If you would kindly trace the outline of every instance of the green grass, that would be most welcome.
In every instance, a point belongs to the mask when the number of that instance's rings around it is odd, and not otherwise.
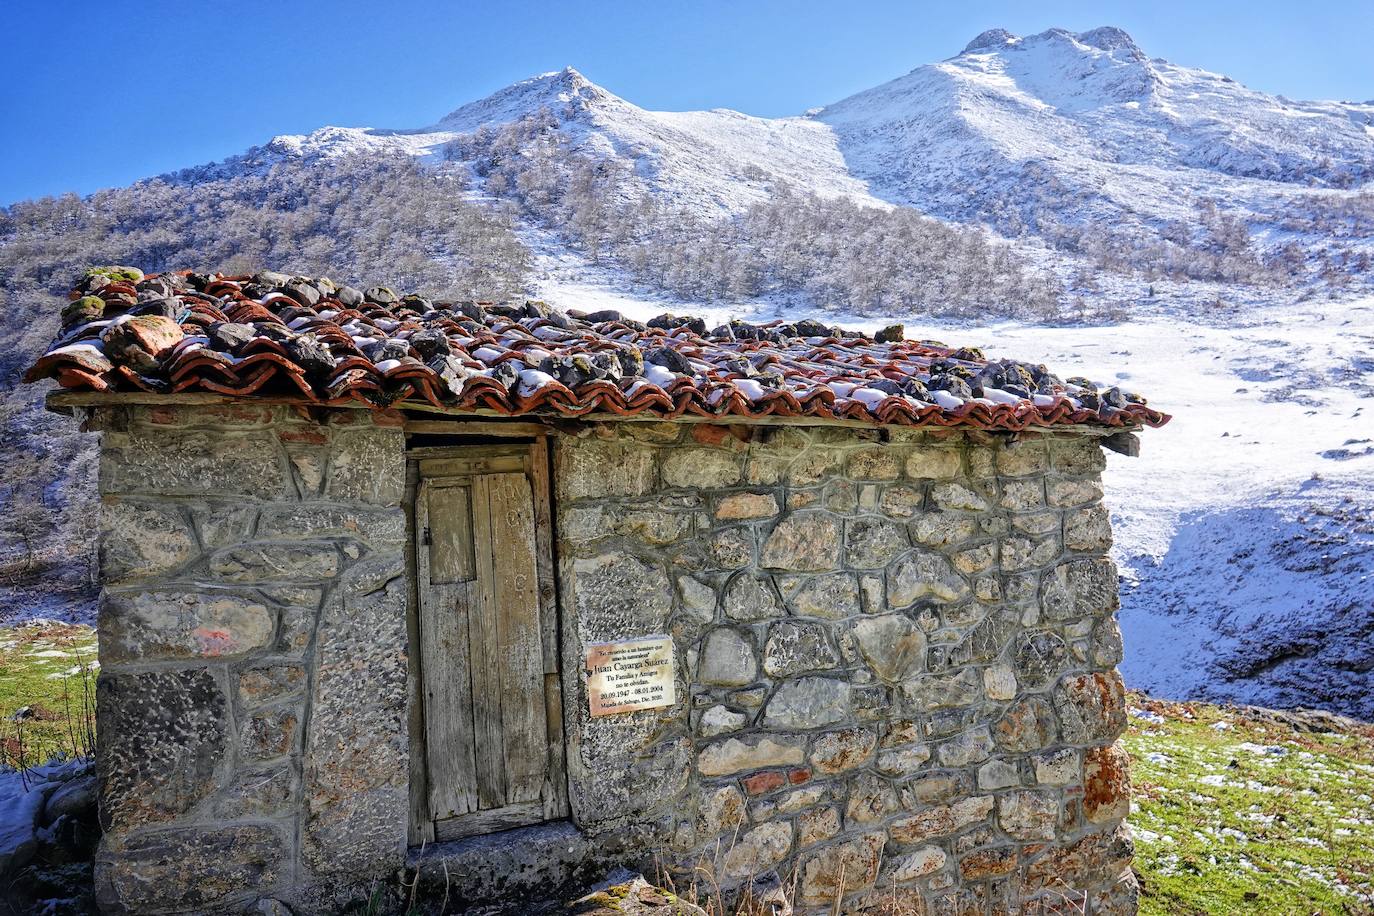
[[[1161,724],[1133,715],[1125,742],[1132,758],[1133,812],[1130,819],[1137,845],[1135,867],[1143,882],[1141,914],[1360,914],[1374,913],[1374,729],[1356,727],[1345,733],[1298,731],[1288,725],[1249,717],[1238,710],[1195,703],[1164,703],[1133,694],[1132,707],[1165,718]]]
[[[60,756],[73,756],[89,752],[93,742],[94,681],[96,664],[96,636],[91,627],[43,621],[35,621],[0,629],[0,764],[12,767],[33,766]]]

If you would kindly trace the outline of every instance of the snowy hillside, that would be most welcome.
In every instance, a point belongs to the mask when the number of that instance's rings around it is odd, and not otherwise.
[[[958,220],[986,213],[988,205],[1023,182],[1029,169],[1039,170],[1070,192],[1061,207],[1072,220],[1123,218],[1143,222],[1192,219],[1193,204],[1204,195],[1247,207],[1255,215],[1276,218],[1284,205],[1317,200],[1330,189],[1356,187],[1374,177],[1374,104],[1296,102],[1248,89],[1227,77],[1150,58],[1120,29],[1105,27],[1076,35],[1058,28],[1022,39],[997,29],[976,37],[957,57],[918,68],[907,75],[824,108],[815,117],[834,128],[849,168],[884,198]],[[1032,192],[1019,198],[1027,206],[1040,196]]]
[[[527,79],[455,110],[434,125],[417,130],[324,127],[305,136],[283,135],[238,157],[185,173],[197,179],[259,168],[283,159],[402,153],[434,160],[444,158],[444,146],[463,136],[547,113],[575,151],[598,158],[632,162],[636,173],[660,195],[671,202],[711,216],[732,213],[769,197],[770,187],[782,181],[827,197],[846,196],[873,206],[885,206],[867,193],[865,184],[849,175],[834,133],[827,125],[803,117],[774,119],[758,118],[725,109],[694,112],[650,112],[614,95],[570,68]]]
[[[672,201],[706,212],[736,212],[744,206],[768,198],[770,186],[782,181],[828,197],[845,196],[876,205],[863,183],[849,175],[834,134],[827,126],[804,118],[765,119],[726,109],[691,112],[651,112],[638,107],[593,84],[572,67],[513,85],[485,99],[461,107],[441,120],[436,127],[457,134],[469,134],[484,126],[503,125],[547,108],[577,150],[599,157],[632,161],[638,174]]]
[[[429,127],[413,130],[326,127],[305,136],[282,136],[227,161],[179,173],[189,181],[255,171],[286,159],[403,153],[432,162],[464,156],[453,141],[538,118],[569,154],[622,165],[658,204],[702,217],[731,217],[770,197],[780,185],[862,205],[913,207],[944,220],[985,226],[1012,242],[1019,256],[1065,276],[1105,272],[1123,278],[1109,290],[1121,302],[1148,299],[1145,283],[1175,283],[1166,292],[1190,305],[1219,298],[1276,301],[1276,297],[1244,295],[1220,287],[1258,283],[1326,288],[1367,285],[1374,242],[1374,103],[1302,102],[1251,90],[1222,75],[1152,59],[1121,29],[1105,27],[1078,34],[1055,28],[1023,39],[995,29],[978,36],[959,54],[801,116],[767,120],[732,111],[658,112],[645,110],[593,83],[571,68],[522,81],[458,108]]]

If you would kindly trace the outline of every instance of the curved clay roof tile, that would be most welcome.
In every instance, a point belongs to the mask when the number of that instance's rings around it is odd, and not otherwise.
[[[978,385],[993,377],[980,351],[900,338],[889,329],[879,340],[826,327],[827,337],[802,336],[799,329],[816,331],[816,323],[773,320],[759,326],[732,321],[723,336],[696,333],[706,325],[686,317],[666,329],[619,317],[593,323],[546,306],[432,303],[422,298],[348,308],[335,297],[333,283],[313,283],[324,295],[307,308],[283,286],[263,285],[272,274],[202,276],[184,272],[131,281],[121,278],[71,296],[91,295],[105,302],[104,314],[74,309],[57,342],[30,368],[25,381],[53,378],[66,389],[100,391],[201,391],[243,398],[269,394],[325,404],[361,403],[379,406],[412,400],[455,411],[485,409],[504,414],[647,414],[660,417],[803,417],[913,426],[971,427],[1008,431],[1056,425],[1123,427],[1160,426],[1170,419],[1138,397],[1052,380],[1027,397]],[[182,307],[182,329],[191,337],[135,368],[103,353],[99,340],[110,320],[137,307],[137,296],[167,298],[168,289]],[[566,384],[538,370],[545,358],[591,357],[619,353],[621,374]],[[223,320],[251,326],[257,333],[232,356],[209,348],[204,329]],[[938,375],[956,369],[973,386],[971,399],[940,390],[941,405],[917,399],[931,379],[932,366]],[[449,358],[427,365],[408,340],[417,331],[441,334],[448,340]],[[662,347],[678,353],[691,372],[669,372],[641,355]],[[1021,365],[1038,379],[1045,369],[999,359],[997,367]],[[308,333],[313,351],[293,343]],[[454,364],[473,374],[454,377]],[[293,360],[310,357],[311,371]],[[394,341],[381,349],[369,341]]]

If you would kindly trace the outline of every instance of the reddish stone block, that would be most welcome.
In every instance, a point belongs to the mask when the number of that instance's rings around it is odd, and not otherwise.
[[[1129,812],[1129,757],[1118,744],[1090,748],[1084,755],[1084,794],[1082,802],[1084,816],[1092,823],[1104,823],[1124,818]]]
[[[707,445],[720,445],[732,435],[727,427],[708,424],[695,424],[692,429],[692,437],[694,441]]]
[[[1015,847],[997,847],[975,851],[964,857],[959,864],[961,876],[966,880],[977,880],[985,878],[1006,876],[1015,870],[1017,862]]]
[[[328,443],[328,436],[322,431],[316,428],[295,429],[291,428],[284,428],[278,431],[278,438],[284,442],[294,442],[318,445],[324,445]]]
[[[783,773],[779,771],[767,771],[746,777],[742,782],[747,793],[752,796],[763,794],[774,790],[784,785],[786,781]]]
[[[1114,740],[1125,730],[1126,720],[1124,687],[1117,672],[1111,671],[1066,677],[1055,690],[1055,704],[1061,724],[1061,737],[1066,744],[1082,744]]]

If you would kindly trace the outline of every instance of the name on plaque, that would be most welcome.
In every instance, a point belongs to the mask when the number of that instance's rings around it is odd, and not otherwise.
[[[671,636],[657,635],[639,639],[615,642],[588,644],[586,654],[590,713],[593,717],[619,714],[670,706],[675,703],[675,669],[673,642]]]

